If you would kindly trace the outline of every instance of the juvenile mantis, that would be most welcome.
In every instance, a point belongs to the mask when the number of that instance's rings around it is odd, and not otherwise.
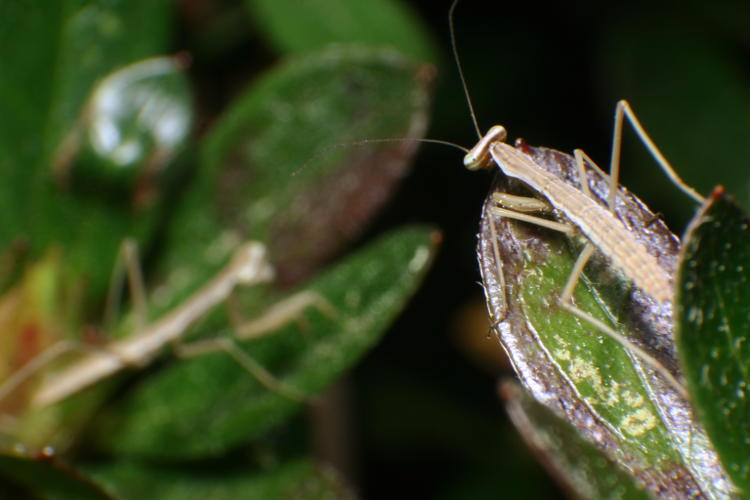
[[[532,148],[517,140],[515,147],[505,143],[506,129],[494,127],[482,137],[461,68],[452,25],[454,2],[449,15],[454,56],[479,141],[465,156],[465,166],[471,170],[497,168],[502,172],[483,208],[477,253],[491,325],[528,392],[569,422],[606,455],[629,469],[657,493],[671,491],[675,498],[707,496],[727,497],[733,488],[707,436],[692,409],[686,389],[681,382],[674,344],[674,293],[679,241],[641,201],[618,185],[623,122],[626,118],[643,144],[676,185],[698,203],[704,199],[682,181],[642,127],[626,100],[617,102],[609,176],[579,149],[573,156],[544,148]],[[670,463],[667,475],[657,467],[644,467],[641,451],[651,446],[661,432],[679,458]],[[562,241],[546,229],[572,236],[573,248],[583,247],[571,269],[570,241]],[[586,263],[595,255],[602,258],[586,277],[588,282],[577,290]],[[507,190],[533,191],[532,198],[502,193]],[[631,422],[648,422],[642,429],[628,427]],[[543,228],[538,231],[528,227],[524,221]],[[664,456],[660,448],[654,464]],[[624,349],[613,349],[613,340]],[[641,395],[632,399],[631,389]],[[646,411],[643,402],[654,404]]]
[[[481,220],[478,255],[487,304],[496,334],[511,358],[519,377],[538,400],[555,409],[607,452],[616,455],[630,436],[637,441],[638,431],[632,433],[621,415],[633,415],[643,409],[626,399],[617,400],[633,390],[642,392],[645,401],[655,401],[655,406],[642,414],[654,419],[648,427],[650,439],[657,435],[659,422],[665,425],[670,437],[686,460],[685,477],[694,477],[694,488],[729,488],[716,456],[682,391],[664,378],[664,370],[678,374],[674,349],[672,303],[659,304],[636,286],[629,286],[627,277],[612,281],[611,264],[600,258],[596,267],[587,269],[588,282],[576,291],[576,305],[606,321],[619,333],[627,333],[629,341],[645,348],[662,366],[652,370],[626,345],[622,352],[616,352],[599,329],[592,329],[589,322],[566,318],[568,309],[555,307],[571,271],[573,246],[544,229],[537,230],[504,215],[495,215],[496,199],[490,195],[485,203]],[[676,269],[679,242],[647,207],[620,187],[614,213],[658,260],[665,273]],[[538,165],[557,177],[558,181],[574,187],[579,186],[575,157],[542,147],[518,146],[533,158]],[[593,199],[605,208],[611,180],[602,172],[587,168]],[[493,193],[524,188],[521,183],[505,176],[498,176]],[[658,473],[648,472],[646,482],[679,489],[689,482],[674,483]],[[614,435],[596,425],[600,418],[614,426]],[[589,383],[598,388],[592,395]],[[574,239],[582,243],[586,240],[579,236]]]
[[[543,196],[568,222],[559,222],[530,215],[527,212],[550,211],[524,198],[495,195],[495,201],[500,205],[491,211],[496,215],[521,220],[569,234],[579,231],[588,240],[575,264],[559,300],[561,307],[596,327],[641,358],[644,362],[662,374],[683,396],[687,396],[684,388],[674,375],[649,353],[604,323],[578,308],[572,303],[572,296],[586,264],[596,250],[600,251],[622,275],[631,281],[658,304],[670,308],[673,292],[673,278],[626,228],[614,214],[614,206],[619,174],[619,159],[623,117],[626,117],[659,165],[681,189],[700,202],[704,199],[683,182],[646,133],[627,102],[619,101],[616,108],[613,153],[610,171],[609,212],[594,201],[587,183],[584,162],[598,169],[594,162],[580,150],[574,151],[581,184],[581,191],[564,183],[538,165],[524,152],[505,143],[506,131],[502,126],[494,126],[463,159],[468,170],[488,169],[497,166],[508,176],[519,180]]]
[[[581,186],[580,190],[562,182],[539,166],[521,149],[513,147],[504,142],[507,136],[505,128],[496,124],[483,136],[480,131],[458,55],[453,24],[453,13],[459,1],[455,0],[450,8],[449,17],[452,48],[471,117],[480,141],[464,156],[464,165],[468,170],[491,169],[496,166],[505,174],[522,182],[543,197],[566,220],[554,221],[529,214],[529,212],[551,212],[550,207],[536,199],[504,195],[495,195],[497,206],[492,209],[493,214],[535,224],[569,234],[580,233],[585,237],[586,243],[577,260],[558,301],[561,307],[595,327],[635,354],[645,363],[662,375],[683,397],[688,397],[684,387],[670,370],[648,352],[604,323],[574,305],[572,296],[586,265],[596,250],[608,258],[621,275],[632,282],[657,304],[666,308],[671,316],[673,289],[673,278],[629,231],[615,215],[614,208],[618,189],[623,120],[627,119],[646,148],[669,178],[683,191],[700,204],[704,198],[682,180],[649,136],[627,102],[622,100],[617,103],[616,109],[609,177],[608,211],[594,201],[589,190],[585,165],[601,171],[597,165],[579,148],[574,153]]]
[[[152,361],[167,344],[179,342],[193,324],[220,303],[226,301],[237,286],[251,286],[273,280],[274,272],[267,258],[265,246],[260,242],[251,241],[242,244],[236,249],[227,265],[216,275],[176,308],[152,324],[140,329],[124,339],[104,347],[96,348],[63,343],[54,346],[28,363],[0,386],[0,400],[41,368],[65,353],[82,349],[88,351],[82,358],[45,380],[32,397],[31,405],[41,407],[54,404],[128,367],[142,367]],[[237,327],[236,338],[242,340],[258,337],[295,317],[308,307],[316,304],[329,313],[332,308],[315,293],[303,291],[293,295],[272,307],[261,317]],[[192,346],[178,346],[178,353],[191,356],[219,350],[225,351],[266,386],[295,399],[301,397],[292,390],[282,385],[228,339],[211,339],[202,341]]]

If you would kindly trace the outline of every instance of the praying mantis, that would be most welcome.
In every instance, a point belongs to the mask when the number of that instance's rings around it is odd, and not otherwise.
[[[608,202],[609,212],[594,201],[588,186],[586,164],[598,170],[596,164],[581,150],[576,150],[574,154],[581,184],[580,190],[562,182],[539,166],[522,148],[513,148],[505,143],[506,133],[503,127],[495,126],[465,155],[464,164],[470,171],[498,167],[507,175],[520,181],[539,193],[549,202],[549,206],[533,202],[536,198],[522,198],[495,193],[493,198],[497,206],[491,210],[493,215],[524,221],[571,235],[578,232],[588,240],[576,262],[558,301],[562,307],[595,327],[631,351],[659,373],[686,398],[687,394],[679,380],[648,352],[607,325],[574,305],[571,299],[586,264],[596,250],[604,255],[620,273],[653,300],[657,306],[671,310],[674,286],[671,270],[663,268],[655,257],[615,215],[614,206],[619,184],[619,154],[621,147],[623,118],[626,117],[659,165],[676,184],[699,203],[704,199],[685,184],[647,134],[626,101],[620,101],[616,108]],[[529,215],[529,211],[551,214],[552,206],[563,216],[562,222]]]
[[[37,408],[52,405],[110,376],[131,367],[142,368],[153,360],[167,345],[179,342],[193,324],[220,303],[225,302],[238,286],[251,286],[269,282],[274,276],[274,270],[268,260],[266,247],[258,241],[249,241],[238,246],[227,264],[212,278],[182,303],[156,321],[134,332],[126,338],[101,347],[82,346],[77,343],[62,341],[37,356],[0,385],[0,401],[36,372],[67,352],[74,351],[85,351],[83,357],[45,380],[32,396],[31,404]],[[236,327],[236,340],[247,340],[261,336],[298,316],[305,309],[315,304],[328,314],[336,316],[332,306],[314,292],[302,291],[288,297],[269,309],[259,317]],[[177,345],[178,355],[193,356],[219,350],[226,352],[266,386],[294,399],[302,399],[295,391],[280,384],[256,362],[227,338],[205,340],[193,345]]]
[[[655,257],[615,215],[615,205],[619,187],[620,159],[624,119],[628,121],[649,153],[674,184],[699,204],[705,199],[683,181],[647,133],[627,101],[621,100],[616,105],[609,174],[608,211],[592,200],[586,172],[586,166],[602,172],[595,162],[579,148],[574,153],[581,188],[569,186],[546,172],[524,151],[523,140],[515,148],[505,143],[507,133],[504,127],[496,125],[483,135],[480,130],[458,53],[453,20],[458,0],[454,0],[448,14],[452,50],[473,125],[479,140],[464,156],[464,166],[471,171],[499,168],[505,175],[520,181],[541,196],[532,198],[494,193],[493,198],[496,206],[491,209],[493,215],[527,222],[570,235],[581,234],[587,241],[578,258],[557,303],[569,312],[590,324],[632,352],[653,369],[660,373],[683,397],[688,397],[684,387],[672,371],[650,353],[623,336],[608,325],[575,306],[571,299],[587,263],[597,250],[609,260],[625,279],[631,282],[661,307],[667,310],[666,315],[671,317],[674,288],[673,270],[663,268]],[[564,220],[557,221],[529,214],[534,213],[553,214],[553,208]],[[495,325],[506,315],[501,309],[498,318],[492,318]]]
[[[658,489],[677,491],[731,491],[731,486],[712,447],[690,408],[689,395],[682,382],[674,346],[674,308],[675,280],[679,241],[640,201],[619,185],[620,157],[624,124],[626,119],[650,155],[678,188],[702,205],[705,199],[681,179],[640,123],[627,100],[616,104],[609,174],[605,173],[580,149],[572,157],[552,150],[531,147],[519,139],[513,146],[505,142],[507,134],[502,126],[493,127],[483,136],[479,130],[459,60],[451,23],[455,1],[449,14],[454,55],[479,141],[464,157],[464,166],[470,170],[500,170],[504,185],[523,191],[523,196],[494,190],[486,200],[481,224],[478,254],[483,285],[493,328],[511,358],[520,378],[535,397],[567,418],[611,457],[618,457],[618,449],[643,446],[642,437],[673,443],[685,480],[676,481],[663,473],[646,470],[640,478]],[[592,305],[576,293],[585,268],[593,256],[619,283],[618,297],[631,309],[605,315],[590,313]],[[564,233],[574,247],[582,247],[560,290],[537,290],[548,259],[564,266],[564,259],[554,259],[544,254],[559,247],[546,241]],[[632,360],[615,361],[620,354],[608,353],[600,336],[614,340]],[[640,458],[625,452],[617,460],[638,470]],[[592,422],[599,419],[616,427],[614,436]],[[559,308],[589,328],[566,321],[555,309]],[[574,344],[579,332],[590,338],[579,340],[594,351],[589,355],[585,348]],[[644,377],[647,389],[637,397],[632,396],[645,386],[637,377]],[[595,279],[585,283],[589,291],[599,286]],[[542,229],[527,233],[522,226],[533,225]],[[551,295],[532,299],[534,292]]]

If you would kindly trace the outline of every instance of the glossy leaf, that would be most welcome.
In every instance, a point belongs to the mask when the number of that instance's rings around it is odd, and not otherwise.
[[[416,144],[406,142],[390,143],[382,147],[360,148],[355,154],[339,150],[316,159],[298,176],[292,176],[317,150],[339,139],[342,131],[350,134],[407,136],[421,133],[425,123],[426,81],[419,68],[392,52],[363,49],[337,49],[291,61],[255,86],[218,126],[208,142],[204,161],[186,203],[172,208],[185,209],[177,218],[166,246],[166,281],[149,296],[152,320],[178,306],[185,297],[207,281],[238,244],[241,233],[250,228],[254,236],[272,233],[277,244],[270,253],[309,272],[323,257],[304,253],[310,248],[325,249],[327,256],[356,234],[383,201],[403,172]],[[62,219],[79,210],[85,211],[87,224],[57,227],[66,233],[66,242],[79,249],[82,238],[96,237],[98,246],[88,246],[73,255],[86,256],[86,249],[100,251],[96,258],[66,259],[67,268],[97,268],[101,286],[109,280],[120,237],[132,231],[126,206],[122,217],[111,218],[111,213],[100,208],[95,192],[93,197],[66,196],[58,209]],[[62,425],[64,439],[67,443],[80,422],[79,416],[98,399],[82,394],[80,399],[68,401],[51,417],[40,418],[43,426]],[[218,313],[207,319],[203,329],[211,335],[226,329],[226,317]],[[107,331],[109,339],[130,335],[138,325],[126,320],[117,331]],[[245,305],[250,316],[264,307],[264,302],[250,293]],[[112,239],[102,242],[104,234],[90,231],[103,223]],[[403,92],[410,96],[409,105],[393,105]],[[353,89],[346,106],[338,101],[346,88]],[[295,210],[283,205],[294,201],[304,203]],[[251,156],[265,151],[264,162]],[[298,139],[297,130],[313,131]],[[251,164],[237,161],[250,154]],[[111,384],[103,381],[101,389],[110,389]],[[31,418],[29,429],[39,429]],[[259,147],[245,148],[249,140]],[[287,109],[290,114],[278,114],[278,109]],[[46,440],[47,433],[33,432]],[[285,267],[276,263],[280,275]]]
[[[164,171],[184,147],[190,132],[192,123],[192,101],[183,71],[187,61],[187,55],[178,57],[158,57],[139,61],[111,73],[96,86],[76,127],[70,132],[57,156],[53,169],[57,182],[74,185],[72,189],[103,190],[109,196],[119,196],[141,210],[153,202],[165,176]]]
[[[185,146],[192,123],[192,103],[184,73],[184,59],[177,57],[162,57],[138,61],[106,76],[93,90],[79,116],[56,151],[54,159],[37,183],[48,212],[54,215],[54,223],[41,223],[33,228],[40,231],[34,239],[36,243],[56,247],[62,251],[71,275],[69,287],[73,288],[85,281],[86,295],[92,301],[100,300],[111,279],[121,245],[127,236],[145,248],[156,224],[156,202],[164,198],[168,169]]]
[[[513,422],[528,444],[543,460],[544,464],[553,476],[575,493],[577,497],[589,499],[643,499],[654,498],[636,482],[628,473],[580,435],[578,431],[567,422],[556,415],[548,408],[534,400],[530,395],[515,383],[507,382],[502,385],[502,395],[505,400],[506,408]]]
[[[311,306],[304,312],[306,327],[301,328],[293,322],[267,337],[243,343],[243,349],[283,384],[308,397],[321,390],[354,364],[382,335],[421,280],[435,252],[436,234],[423,228],[413,228],[399,231],[368,246],[304,287],[323,298],[335,310],[334,317]],[[103,448],[116,453],[178,458],[214,455],[255,437],[282,422],[300,407],[299,403],[276,391],[271,391],[225,354],[220,352],[198,358],[177,362],[145,379],[108,412],[106,429],[100,436]],[[224,327],[219,329],[216,324],[203,326],[213,337],[232,334],[224,319]],[[263,312],[256,309],[245,311],[249,314]]]
[[[24,457],[20,455],[0,454],[0,494],[7,495],[3,498],[46,498],[64,500],[104,500],[112,498],[90,480],[79,473],[56,462],[53,458],[41,456],[37,458]]]
[[[120,248],[127,236],[146,248],[156,224],[158,202],[165,198],[167,180],[173,181],[176,175],[167,171],[184,147],[192,126],[192,101],[184,74],[185,56],[146,59],[121,68],[106,76],[94,89],[75,124],[62,141],[46,174],[38,183],[47,211],[54,214],[54,224],[39,225],[40,234],[34,238],[37,242],[61,247],[75,280],[86,281],[88,298],[98,300],[110,282]]]
[[[42,5],[32,1],[5,2],[0,20],[0,59],[4,61],[4,69],[0,75],[0,114],[4,117],[0,125],[0,202],[3,206],[0,210],[0,242],[5,245],[28,224],[29,213],[21,208],[28,201],[36,171],[42,168],[45,152],[52,148],[43,142],[44,134],[54,91],[54,81],[49,76],[49,72],[56,64],[56,52],[53,48],[59,43],[59,37],[67,14],[64,2],[57,2],[53,5]]]
[[[716,463],[715,453],[691,415],[689,405],[674,388],[663,382],[634,355],[590,324],[580,321],[556,304],[580,250],[580,243],[567,241],[561,234],[484,213],[482,221],[479,251],[484,287],[491,313],[498,323],[496,330],[524,384],[537,399],[566,417],[587,438],[608,456],[630,470],[652,492],[678,498],[696,491],[726,492],[728,480]],[[604,260],[587,267],[588,279],[578,283],[575,296],[577,306],[622,333],[668,365],[673,366],[669,309],[662,311],[630,289],[621,277],[613,276]],[[631,232],[669,270],[676,262],[677,241],[660,222],[654,223],[653,215],[627,192],[621,189],[616,211],[618,217],[632,227]],[[579,188],[575,163],[569,155],[542,148],[528,148],[536,162],[565,182]],[[607,180],[600,172],[588,169],[589,185],[597,202],[605,206],[608,190]],[[503,300],[508,306],[503,313]],[[493,203],[488,200],[485,210]]]
[[[208,135],[203,145],[199,171],[176,219],[171,223],[166,268],[191,266],[188,272],[199,273],[211,265],[196,262],[195,239],[218,241],[219,236],[266,241],[281,284],[295,283],[335,255],[340,247],[360,233],[408,168],[408,162],[417,145],[407,139],[422,136],[426,122],[430,72],[391,51],[363,48],[339,47],[291,59],[268,73],[239,97]],[[352,141],[395,136],[405,140],[355,146]]]
[[[685,374],[696,409],[718,451],[725,468],[741,491],[750,491],[750,405],[747,394],[750,381],[750,217],[718,188],[698,213],[687,232],[682,251],[678,290],[678,346]]]
[[[418,61],[435,61],[436,57],[427,34],[406,3],[392,0],[370,0],[366,2],[353,2],[345,0],[316,0],[301,2],[286,0],[245,0],[257,21],[257,25],[280,52],[304,52],[317,50],[333,43],[355,43],[378,47],[390,47]]]
[[[349,490],[332,471],[317,467],[305,460],[294,460],[285,462],[276,468],[265,470],[246,465],[241,466],[226,464],[201,464],[166,466],[140,464],[133,462],[118,462],[102,464],[88,468],[93,477],[121,500],[151,498],[165,500],[211,499],[216,500],[244,498],[271,499],[300,498],[319,500],[351,498]]]
[[[108,5],[72,0],[67,0],[40,7],[33,1],[5,2],[0,22],[0,57],[3,61],[3,71],[0,77],[0,114],[4,117],[0,129],[0,199],[3,204],[0,211],[0,242],[4,245],[20,233],[32,232],[42,248],[47,244],[46,234],[52,223],[60,225],[59,215],[49,197],[52,157],[63,138],[72,127],[88,94],[97,80],[118,66],[162,51],[169,28],[167,2],[144,0]]]
[[[154,221],[143,213],[143,221],[135,221],[127,207],[102,204],[101,199],[80,198],[54,181],[53,167],[65,137],[73,130],[83,111],[85,100],[98,80],[117,67],[163,50],[169,30],[168,2],[138,0],[126,3],[106,4],[75,0],[65,0],[40,10],[33,2],[6,2],[0,24],[0,55],[4,69],[0,78],[0,113],[4,118],[0,130],[0,252],[5,252],[8,246],[23,243],[27,253],[38,259],[54,244],[64,251],[64,258],[72,272],[69,287],[75,289],[86,286],[84,303],[99,298],[109,279],[117,249],[125,234],[142,238]]]

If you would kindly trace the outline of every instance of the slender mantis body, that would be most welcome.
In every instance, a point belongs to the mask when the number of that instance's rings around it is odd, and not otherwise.
[[[570,300],[586,264],[596,250],[603,254],[621,274],[659,305],[666,305],[670,310],[673,293],[673,278],[623,224],[614,214],[615,197],[618,190],[619,158],[623,117],[627,117],[639,136],[662,168],[677,185],[695,199],[702,202],[702,197],[682,181],[649,137],[626,102],[620,100],[616,109],[613,155],[610,171],[609,210],[605,210],[592,197],[586,180],[585,163],[599,169],[581,150],[575,152],[576,163],[581,181],[581,191],[564,183],[541,167],[526,153],[505,143],[506,131],[502,126],[493,126],[465,156],[464,163],[469,170],[487,169],[496,166],[506,175],[520,181],[544,197],[568,221],[561,223],[523,213],[538,210],[537,205],[529,209],[518,200],[496,195],[499,206],[493,210],[493,214],[534,223],[555,230],[568,233],[580,232],[588,241],[578,258],[559,300],[560,305],[575,315],[593,325],[631,351],[663,376],[685,397],[687,393],[672,372],[649,353],[604,323],[578,308]]]
[[[586,190],[580,191],[567,184],[562,183],[535,163],[526,153],[503,142],[506,135],[505,129],[496,125],[465,158],[465,165],[472,170],[495,164],[507,175],[521,181],[543,195],[556,208],[565,214],[566,218],[586,236],[592,244],[608,256],[614,265],[660,303],[670,300],[672,295],[671,278],[664,273],[653,256],[648,253],[644,247],[634,240],[621,222],[597,204]],[[488,149],[492,157],[492,164],[482,158]]]
[[[454,0],[449,12],[449,21],[453,53],[471,116],[479,141],[464,157],[464,165],[468,170],[491,169],[496,166],[506,175],[520,181],[546,199],[566,221],[560,222],[530,215],[526,212],[539,210],[539,204],[513,196],[497,196],[498,207],[493,208],[493,214],[533,223],[569,234],[580,232],[588,241],[578,258],[558,302],[562,307],[595,327],[631,351],[663,376],[684,397],[688,397],[685,389],[672,372],[647,351],[638,346],[606,324],[578,308],[572,303],[572,295],[586,265],[596,250],[609,259],[622,276],[631,281],[656,303],[666,306],[671,315],[673,290],[673,278],[624,226],[614,213],[614,207],[618,184],[623,120],[627,118],[642,142],[661,168],[676,185],[699,203],[704,199],[681,179],[646,132],[626,101],[619,101],[616,108],[609,179],[608,211],[592,199],[586,178],[586,164],[600,171],[599,167],[580,149],[574,152],[580,180],[581,190],[563,183],[536,164],[532,158],[521,150],[504,143],[507,135],[504,127],[496,125],[483,136],[480,131],[458,54],[452,17],[459,0]]]
[[[181,341],[189,327],[220,303],[226,301],[237,286],[251,286],[273,280],[274,271],[267,259],[265,245],[251,241],[241,245],[236,249],[227,265],[216,275],[180,305],[152,324],[142,328],[122,340],[100,348],[87,348],[85,356],[44,381],[32,398],[32,405],[40,407],[54,404],[126,368],[144,366],[154,359],[166,345]],[[279,326],[321,299],[311,292],[300,292],[279,303],[258,319],[238,327],[236,338],[245,339],[256,337]],[[266,372],[232,343],[220,339],[202,341],[199,348],[183,348],[187,355],[199,354],[220,350],[225,351],[266,385],[287,393],[292,397],[299,397],[280,385]],[[41,368],[68,351],[81,350],[79,346],[62,343],[41,354],[22,368],[0,386],[0,400]]]

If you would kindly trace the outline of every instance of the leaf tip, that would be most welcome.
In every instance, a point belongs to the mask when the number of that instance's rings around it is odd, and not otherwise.
[[[715,186],[710,196],[711,199],[715,201],[725,196],[725,188],[722,184]]]
[[[419,65],[416,75],[417,75],[417,80],[425,87],[429,85],[434,81],[437,76],[437,68],[432,64],[428,63],[424,63]]]
[[[193,60],[193,56],[188,50],[182,50],[173,55],[173,61],[177,69],[182,71],[186,70],[192,66]]]
[[[433,246],[437,247],[441,245],[444,239],[443,233],[439,230],[432,230],[430,233],[429,237],[430,241]]]

